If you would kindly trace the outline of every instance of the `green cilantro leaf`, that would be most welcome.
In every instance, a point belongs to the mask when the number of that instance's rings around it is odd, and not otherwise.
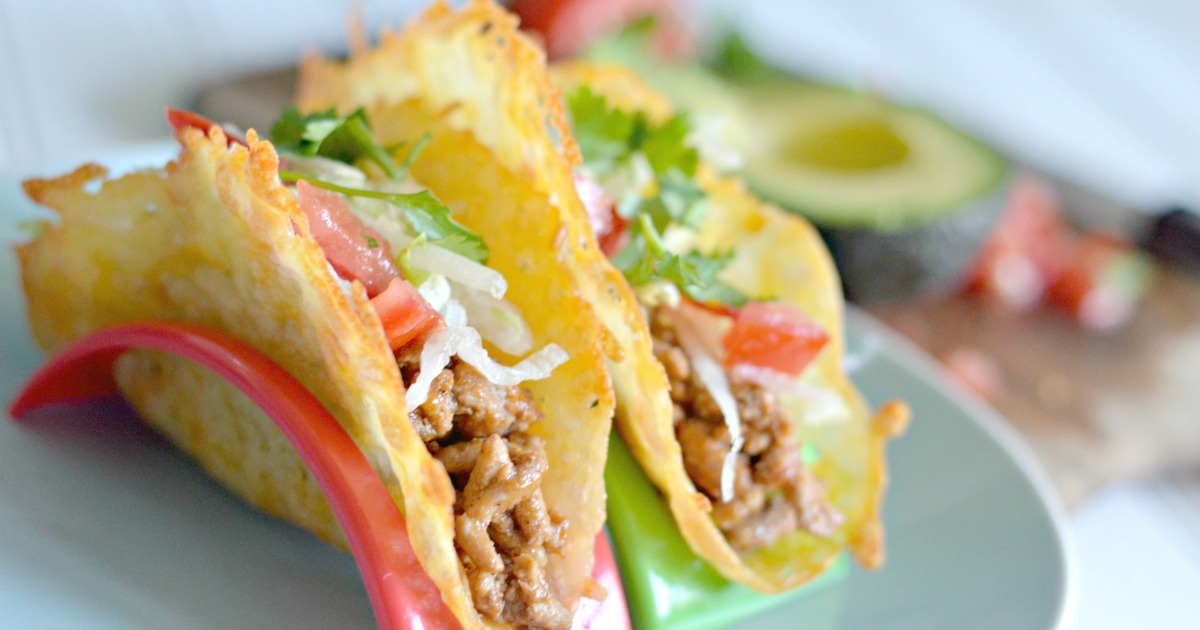
[[[404,211],[416,233],[422,234],[432,243],[481,263],[487,262],[490,252],[480,237],[452,219],[449,208],[427,191],[405,195],[392,195],[405,198],[403,203],[392,202]]]
[[[587,86],[581,86],[569,95],[567,101],[573,124],[572,128],[585,162],[589,167],[601,172],[607,171],[629,159],[634,153],[641,152],[646,158],[655,174],[660,176],[675,168],[690,179],[695,174],[698,158],[696,150],[684,142],[690,130],[685,115],[676,115],[660,126],[651,126],[642,112],[630,113],[609,106],[604,96],[596,93]]]
[[[645,136],[638,147],[645,156],[656,174],[661,176],[675,168],[687,178],[694,177],[699,158],[696,149],[686,144],[685,140],[690,130],[686,118],[682,115],[676,115],[659,127],[647,128]]]
[[[700,303],[713,302],[739,307],[749,301],[749,297],[731,286],[717,279],[717,275],[732,260],[733,252],[717,252],[707,256],[695,250],[679,257],[680,277],[670,279],[677,284],[683,283],[685,292],[693,299]]]
[[[674,221],[693,230],[697,230],[704,217],[705,206],[703,202],[706,196],[703,190],[693,181],[692,176],[688,176],[675,169],[671,169],[658,178],[659,197],[669,217]]]
[[[431,243],[459,254],[482,264],[488,260],[490,252],[481,237],[455,221],[448,207],[427,191],[412,193],[390,193],[346,187],[326,182],[296,172],[282,171],[278,175],[285,181],[304,180],[315,186],[350,196],[357,196],[384,200],[397,207],[404,215],[415,233],[426,238]]]
[[[734,306],[743,306],[748,300],[747,296],[717,279],[717,275],[733,257],[731,252],[707,255],[694,250],[683,255],[676,255],[667,250],[649,215],[642,213],[630,227],[630,240],[612,259],[613,264],[624,274],[629,282],[636,286],[659,278],[672,282],[686,295],[699,302],[717,302]]]
[[[573,123],[572,130],[578,143],[585,162],[594,168],[601,170],[610,170],[631,154],[630,142],[639,124],[635,117],[613,108],[609,108],[606,99],[585,86],[570,93],[567,100]]]
[[[414,145],[409,151],[404,161],[399,168],[399,175],[394,179],[403,179],[407,174],[417,157],[429,142],[432,136],[426,132]]]
[[[280,151],[306,157],[318,156],[336,160],[352,165],[362,160],[377,164],[391,179],[403,179],[403,173],[387,150],[376,142],[371,133],[364,111],[360,109],[345,117],[339,117],[334,109],[303,116],[293,107],[288,107],[273,126],[271,133],[273,142]]]

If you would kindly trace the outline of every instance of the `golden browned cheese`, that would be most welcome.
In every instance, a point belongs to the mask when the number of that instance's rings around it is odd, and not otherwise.
[[[181,155],[163,170],[143,171],[110,181],[101,166],[86,165],[59,179],[27,181],[25,188],[30,197],[58,212],[57,226],[48,226],[37,239],[18,248],[31,325],[39,345],[51,352],[92,331],[137,319],[190,321],[226,331],[267,353],[313,391],[364,449],[395,495],[400,496],[399,476],[435,467],[431,461],[411,460],[409,473],[400,473],[397,462],[408,461],[406,427],[394,420],[404,417],[403,399],[396,394],[402,386],[375,314],[361,291],[348,299],[330,276],[323,253],[308,234],[306,218],[276,178],[277,158],[270,144],[250,136],[250,146],[227,149],[224,133],[189,129],[180,134]],[[341,533],[314,482],[277,427],[231,386],[192,363],[141,351],[125,356],[117,367],[117,379],[140,414],[199,460],[208,472],[261,508],[307,527],[326,540],[340,542]]]
[[[408,517],[409,534],[420,561],[465,627],[495,627],[475,612],[454,546],[453,488],[445,470],[428,452],[409,420],[399,370],[363,288],[356,282],[349,296],[339,288],[292,194],[279,184],[274,148],[250,131],[249,148],[227,145],[220,129],[179,131],[180,158],[162,168],[107,181],[104,168],[89,164],[60,179],[28,181],[27,194],[59,214],[38,238],[18,249],[35,337],[50,352],[94,330],[141,318],[189,321],[227,331],[266,352],[315,393],[363,449]],[[532,125],[547,125],[556,105],[540,52],[515,32],[515,20],[487,2],[457,12],[437,4],[398,34],[386,36],[382,50],[397,55],[407,78],[398,106],[404,120],[384,125],[393,138],[414,141],[428,132],[433,139],[412,168],[413,176],[454,209],[455,218],[482,235],[493,254],[488,263],[507,277],[509,300],[524,312],[536,347],[557,342],[571,357],[547,379],[527,384],[544,419],[528,429],[546,442],[549,468],[543,489],[549,509],[572,518],[562,555],[551,558],[558,598],[573,611],[590,575],[594,539],[604,520],[603,466],[614,401],[599,340],[607,338],[567,261],[595,247],[586,225],[549,195],[557,189],[540,181],[538,161],[551,159],[514,146]],[[339,543],[342,535],[319,490],[279,430],[231,386],[188,362],[153,353],[134,353],[120,361],[118,380],[141,415],[194,457],[215,477],[255,505]],[[348,68],[362,68],[364,53],[352,59]]]
[[[910,413],[902,402],[887,403],[874,415],[844,372],[843,301],[839,279],[826,248],[810,224],[750,195],[739,180],[719,175],[701,163],[697,180],[707,196],[707,214],[691,245],[705,252],[732,251],[735,256],[720,278],[749,296],[767,295],[800,308],[826,330],[830,341],[817,360],[798,377],[810,390],[826,393],[820,406],[792,396],[784,399],[801,443],[812,445],[820,455],[808,468],[823,483],[831,501],[845,519],[829,538],[798,531],[767,547],[739,553],[729,544],[710,516],[711,505],[687,475],[674,430],[667,380],[662,366],[654,357],[646,323],[636,305],[621,313],[598,311],[621,344],[627,360],[610,365],[618,401],[617,426],[637,460],[664,496],[683,535],[693,550],[729,579],[764,592],[778,592],[809,581],[822,572],[846,548],[866,567],[876,568],[883,560],[883,532],[879,512],[886,481],[885,442],[902,431]],[[673,113],[671,105],[628,69],[614,65],[573,62],[555,66],[551,74],[565,91],[585,84],[620,109],[644,112],[652,122],[662,122]]]
[[[346,62],[311,57],[302,64],[298,103],[303,112],[335,107],[344,113],[363,106],[381,145],[413,144],[428,132],[430,139],[412,169],[413,176],[454,210],[456,219],[488,240],[492,253],[488,265],[504,273],[511,287],[508,298],[521,309],[535,332],[535,345],[554,341],[571,351],[573,361],[555,370],[554,379],[526,384],[546,420],[530,430],[545,440],[549,469],[542,484],[550,511],[570,518],[569,536],[561,556],[551,556],[551,571],[558,598],[573,607],[585,587],[593,561],[592,539],[604,522],[603,470],[614,402],[598,339],[607,353],[620,352],[607,331],[595,325],[597,308],[590,293],[595,285],[581,282],[599,272],[615,294],[628,288],[600,253],[572,187],[571,173],[559,167],[576,151],[564,124],[558,93],[550,82],[542,52],[516,29],[516,18],[490,2],[480,0],[456,11],[439,2],[397,34],[384,32],[376,48],[356,47]],[[465,583],[445,578],[441,583],[469,606]],[[447,556],[438,574],[461,574],[456,557]],[[462,610],[473,623],[484,623],[473,611]]]

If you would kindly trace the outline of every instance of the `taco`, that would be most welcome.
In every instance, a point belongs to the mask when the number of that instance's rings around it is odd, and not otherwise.
[[[570,627],[580,596],[602,597],[590,580],[593,544],[604,518],[603,466],[614,401],[600,347],[601,329],[573,271],[560,265],[561,243],[587,239],[587,229],[504,164],[480,139],[509,135],[516,115],[470,116],[414,83],[405,101],[415,114],[403,124],[407,142],[386,148],[370,140],[369,119],[360,112],[348,115],[287,113],[274,128],[275,144],[249,130],[244,140],[196,116],[172,112],[179,157],[165,166],[110,179],[103,166],[88,164],[63,177],[25,182],[27,194],[57,214],[32,241],[18,248],[31,325],[37,341],[50,353],[89,332],[137,319],[189,321],[231,333],[269,355],[315,394],[361,447],[405,513],[413,549],[463,627]],[[155,353],[137,352],[121,357],[115,377],[139,414],[201,463],[205,470],[250,503],[344,545],[336,520],[304,466],[274,424],[230,385],[191,363]],[[477,12],[451,12],[439,7],[418,18],[395,40],[422,52],[406,59],[411,73],[438,72],[465,92],[495,93],[504,87],[494,80],[521,50],[495,46]]]
[[[620,433],[664,497],[690,546],[729,579],[766,592],[776,592],[812,580],[847,547],[864,566],[877,567],[884,555],[879,510],[885,480],[884,441],[902,430],[909,415],[903,403],[888,403],[874,416],[843,371],[842,298],[838,278],[827,252],[811,225],[749,195],[738,181],[718,174],[696,148],[688,123],[634,74],[618,66],[559,65],[554,86],[531,70],[541,57],[526,50],[527,62],[509,69],[509,88],[495,93],[465,93],[443,74],[408,75],[404,59],[419,52],[385,35],[375,49],[360,43],[348,62],[309,58],[301,68],[299,104],[306,111],[367,109],[384,144],[412,137],[395,129],[414,116],[403,92],[411,82],[441,93],[441,104],[461,116],[523,116],[527,124],[510,126],[511,134],[479,139],[513,170],[528,175],[517,189],[533,188],[593,230],[588,240],[561,240],[562,263],[572,269],[605,327],[603,340],[618,401],[617,422]],[[488,30],[500,48],[512,42],[512,18],[486,2],[476,2],[466,9],[487,16]]]
[[[874,415],[845,373],[842,290],[829,254],[812,225],[748,194],[739,180],[720,174],[714,165],[736,163],[712,137],[695,128],[630,70],[616,65],[568,62],[551,69],[562,88],[580,158],[572,167],[576,189],[598,237],[598,243],[633,287],[639,317],[596,309],[619,338],[627,359],[611,366],[618,401],[617,426],[626,444],[663,496],[690,547],[728,579],[764,592],[778,592],[813,580],[846,548],[864,567],[875,568],[883,561],[883,533],[879,510],[886,481],[885,442],[905,429],[910,412],[902,402],[888,402]]]

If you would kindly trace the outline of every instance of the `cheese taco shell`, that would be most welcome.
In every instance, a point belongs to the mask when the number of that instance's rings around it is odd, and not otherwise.
[[[695,180],[706,195],[706,215],[688,246],[707,252],[731,251],[734,258],[719,278],[748,296],[767,296],[798,308],[818,323],[830,337],[825,348],[797,379],[811,397],[781,396],[799,442],[814,455],[805,468],[823,485],[828,499],[843,519],[829,537],[797,531],[768,546],[741,552],[734,549],[710,516],[710,503],[687,475],[675,431],[668,381],[662,364],[655,358],[652,340],[640,306],[626,302],[619,308],[596,308],[620,344],[625,359],[610,364],[617,401],[616,425],[633,454],[666,501],[682,533],[692,549],[728,579],[764,592],[778,592],[806,582],[820,574],[845,549],[864,566],[874,568],[882,562],[884,551],[880,506],[886,482],[885,440],[900,433],[908,421],[908,409],[901,403],[892,401],[873,414],[844,371],[843,301],[840,283],[828,252],[812,225],[752,196],[737,179],[721,176],[701,162]],[[615,65],[569,62],[554,66],[551,74],[566,92],[585,85],[619,110],[643,112],[653,125],[673,115],[672,106],[628,69]],[[599,302],[602,291],[593,291]]]
[[[181,154],[164,167],[109,180],[105,168],[90,163],[61,178],[26,182],[27,194],[56,213],[34,240],[18,248],[31,325],[38,343],[50,353],[90,332],[129,321],[151,319],[193,322],[230,333],[269,355],[315,394],[361,447],[403,510],[417,557],[465,627],[503,627],[477,613],[455,545],[454,488],[443,466],[430,454],[410,423],[397,363],[363,287],[356,281],[347,293],[338,284],[292,193],[280,184],[275,149],[251,130],[246,145],[229,144],[219,127],[205,132],[190,127],[177,132]],[[490,38],[479,8],[454,13],[439,4],[388,41],[407,52],[405,68],[412,80],[403,104],[411,116],[397,133],[411,140],[430,134],[430,144],[413,165],[413,176],[453,209],[455,219],[482,236],[492,252],[489,265],[508,278],[508,300],[524,312],[536,347],[556,342],[570,357],[545,380],[525,383],[544,418],[528,430],[545,440],[548,465],[542,487],[549,512],[570,519],[561,553],[549,557],[550,585],[572,612],[590,584],[593,544],[604,518],[603,466],[614,401],[598,340],[605,336],[571,269],[558,263],[585,234],[580,226],[487,141],[511,135],[523,112],[485,113],[467,98],[476,92],[501,101],[510,85],[495,78],[509,66],[528,63],[526,48],[496,45],[495,34],[517,37],[511,24],[497,22]],[[315,482],[276,426],[229,384],[189,362],[150,352],[133,352],[118,361],[117,380],[139,414],[202,464],[206,471],[255,506],[309,529],[333,544],[344,544],[341,532]],[[416,78],[428,74],[450,77],[463,93],[451,99]]]
[[[342,115],[363,107],[381,145],[411,144],[430,134],[419,160],[411,166],[414,177],[454,209],[456,220],[484,236],[502,232],[514,242],[509,249],[494,247],[489,265],[503,272],[513,286],[555,277],[574,292],[550,297],[525,291],[513,298],[533,326],[555,331],[551,337],[597,342],[606,355],[619,357],[620,347],[606,328],[577,326],[576,319],[563,314],[586,311],[593,318],[598,305],[590,298],[598,285],[615,293],[628,292],[627,286],[595,246],[591,230],[569,186],[572,175],[557,166],[574,150],[560,107],[558,91],[551,84],[542,51],[517,30],[516,18],[489,1],[476,1],[455,12],[440,1],[398,33],[383,32],[373,48],[360,36],[346,61],[311,56],[302,63],[297,105],[305,113],[336,108]],[[547,501],[568,506],[583,531],[595,533],[603,522],[602,472],[607,443],[571,423],[550,425],[544,433],[551,468],[583,471],[546,481]],[[598,407],[579,416],[584,419],[612,413],[612,401],[602,355],[599,370],[578,373],[578,382],[563,384],[563,380],[530,383],[529,388],[546,400],[599,400]],[[568,566],[590,565],[591,546],[568,547],[561,561]],[[529,143],[529,138],[558,137],[558,143]],[[579,413],[574,406],[562,409],[562,414]],[[487,198],[487,204],[469,203],[475,198]],[[580,282],[599,275],[598,284]]]

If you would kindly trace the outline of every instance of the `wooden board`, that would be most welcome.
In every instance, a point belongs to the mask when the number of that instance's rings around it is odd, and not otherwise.
[[[940,359],[959,351],[978,352],[994,361],[1000,380],[999,393],[989,402],[1021,432],[1039,456],[1070,507],[1079,504],[1089,493],[1106,484],[1148,476],[1200,464],[1200,281],[1172,268],[1161,267],[1152,288],[1130,323],[1111,334],[1087,332],[1059,312],[1044,308],[1020,315],[970,298],[955,296],[891,305],[865,305],[868,310]]]

